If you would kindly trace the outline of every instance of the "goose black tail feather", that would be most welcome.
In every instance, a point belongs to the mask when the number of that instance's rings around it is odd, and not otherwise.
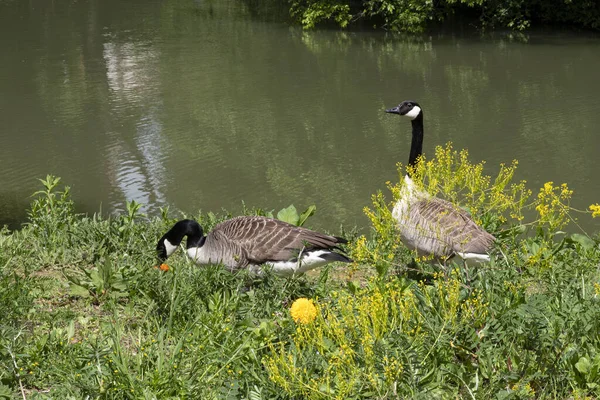
[[[345,238],[334,236],[332,236],[336,239],[336,243],[343,244],[349,243],[348,242]]]
[[[342,254],[334,252],[330,252],[320,255],[319,256],[319,257],[325,260],[330,261],[337,261],[349,263],[355,262],[353,260],[346,256]]]

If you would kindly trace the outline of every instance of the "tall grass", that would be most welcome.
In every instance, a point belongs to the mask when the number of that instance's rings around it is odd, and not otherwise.
[[[565,234],[574,211],[567,204],[572,194],[566,186],[546,185],[533,197],[522,183],[511,183],[515,166],[502,168],[498,179],[486,178],[481,169],[450,148],[444,148],[430,161],[422,160],[417,174],[426,188],[467,207],[480,222],[500,239],[489,264],[473,267],[453,263],[444,268],[418,260],[398,242],[389,210],[398,191],[393,184],[389,202],[380,192],[367,212],[374,224],[371,234],[351,238],[350,252],[359,261],[350,267],[334,266],[305,277],[284,280],[267,273],[259,279],[244,272],[232,275],[218,266],[200,268],[187,261],[181,251],[172,257],[167,273],[155,268],[155,242],[174,221],[166,210],[157,219],[143,216],[137,203],[129,203],[126,214],[114,217],[76,215],[68,188],[62,187],[58,178],[46,177],[30,208],[28,223],[19,231],[0,230],[0,398],[59,399],[163,399],[174,398],[231,399],[474,398],[597,398],[599,389],[600,349],[600,250],[597,239],[581,232]],[[295,322],[288,309],[297,298],[311,298],[317,312]],[[207,213],[194,216],[208,230],[231,215]],[[304,223],[313,210],[299,217],[289,209],[280,215],[292,214]],[[246,214],[265,214],[264,210],[246,210]]]

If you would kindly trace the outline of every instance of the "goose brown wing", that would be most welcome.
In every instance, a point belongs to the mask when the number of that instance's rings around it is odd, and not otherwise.
[[[331,249],[344,240],[335,237],[322,234],[305,228],[297,227],[279,220],[257,216],[247,216],[234,218],[217,225],[211,233],[222,241],[227,241],[232,245],[243,250],[247,258],[254,263],[262,263],[268,261],[283,261],[295,258],[303,248]]]
[[[490,250],[495,240],[493,236],[484,230],[473,221],[469,213],[449,202],[438,198],[434,197],[419,200],[410,206],[409,219],[414,235],[422,236],[421,242],[429,249],[422,249],[434,254],[449,255],[449,251],[484,254]]]

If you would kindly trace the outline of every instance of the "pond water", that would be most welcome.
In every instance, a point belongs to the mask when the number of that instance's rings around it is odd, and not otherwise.
[[[156,215],[160,206],[186,212],[230,210],[239,213],[243,204],[276,210],[293,203],[299,210],[316,203],[318,210],[310,226],[336,230],[339,224],[367,226],[362,208],[370,203],[370,195],[398,176],[394,164],[407,161],[410,143],[410,123],[382,111],[407,99],[418,101],[426,114],[425,153],[431,154],[435,146],[452,140],[455,148],[468,148],[473,161],[486,160],[488,173],[496,172],[499,164],[520,160],[518,178],[527,180],[534,193],[545,181],[566,182],[575,190],[573,205],[582,208],[600,200],[600,158],[600,38],[564,33],[533,33],[518,41],[500,34],[483,38],[476,35],[395,36],[381,32],[344,32],[326,29],[306,32],[276,16],[278,10],[257,9],[252,2],[199,0],[89,1],[0,0],[0,162],[0,223],[22,223],[32,193],[40,187],[37,179],[54,173],[70,186],[80,211],[122,212],[128,199],[143,203],[145,212]],[[585,228],[597,228],[586,215],[580,221]]]

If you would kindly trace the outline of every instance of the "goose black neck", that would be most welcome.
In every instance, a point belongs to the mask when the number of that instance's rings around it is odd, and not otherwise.
[[[196,247],[200,247],[204,244],[205,238],[202,227],[195,221],[191,220],[180,220],[165,234],[165,238],[173,245],[178,246],[182,241],[184,236],[187,236],[186,248]]]
[[[192,236],[188,235],[186,246],[187,249],[192,248],[198,248],[203,246],[206,239],[206,236],[201,235],[199,236]]]
[[[416,118],[412,120],[412,137],[410,155],[409,157],[408,166],[415,167],[418,159],[422,155],[424,126],[423,123],[423,115],[422,111]],[[407,174],[410,176],[410,173]]]

